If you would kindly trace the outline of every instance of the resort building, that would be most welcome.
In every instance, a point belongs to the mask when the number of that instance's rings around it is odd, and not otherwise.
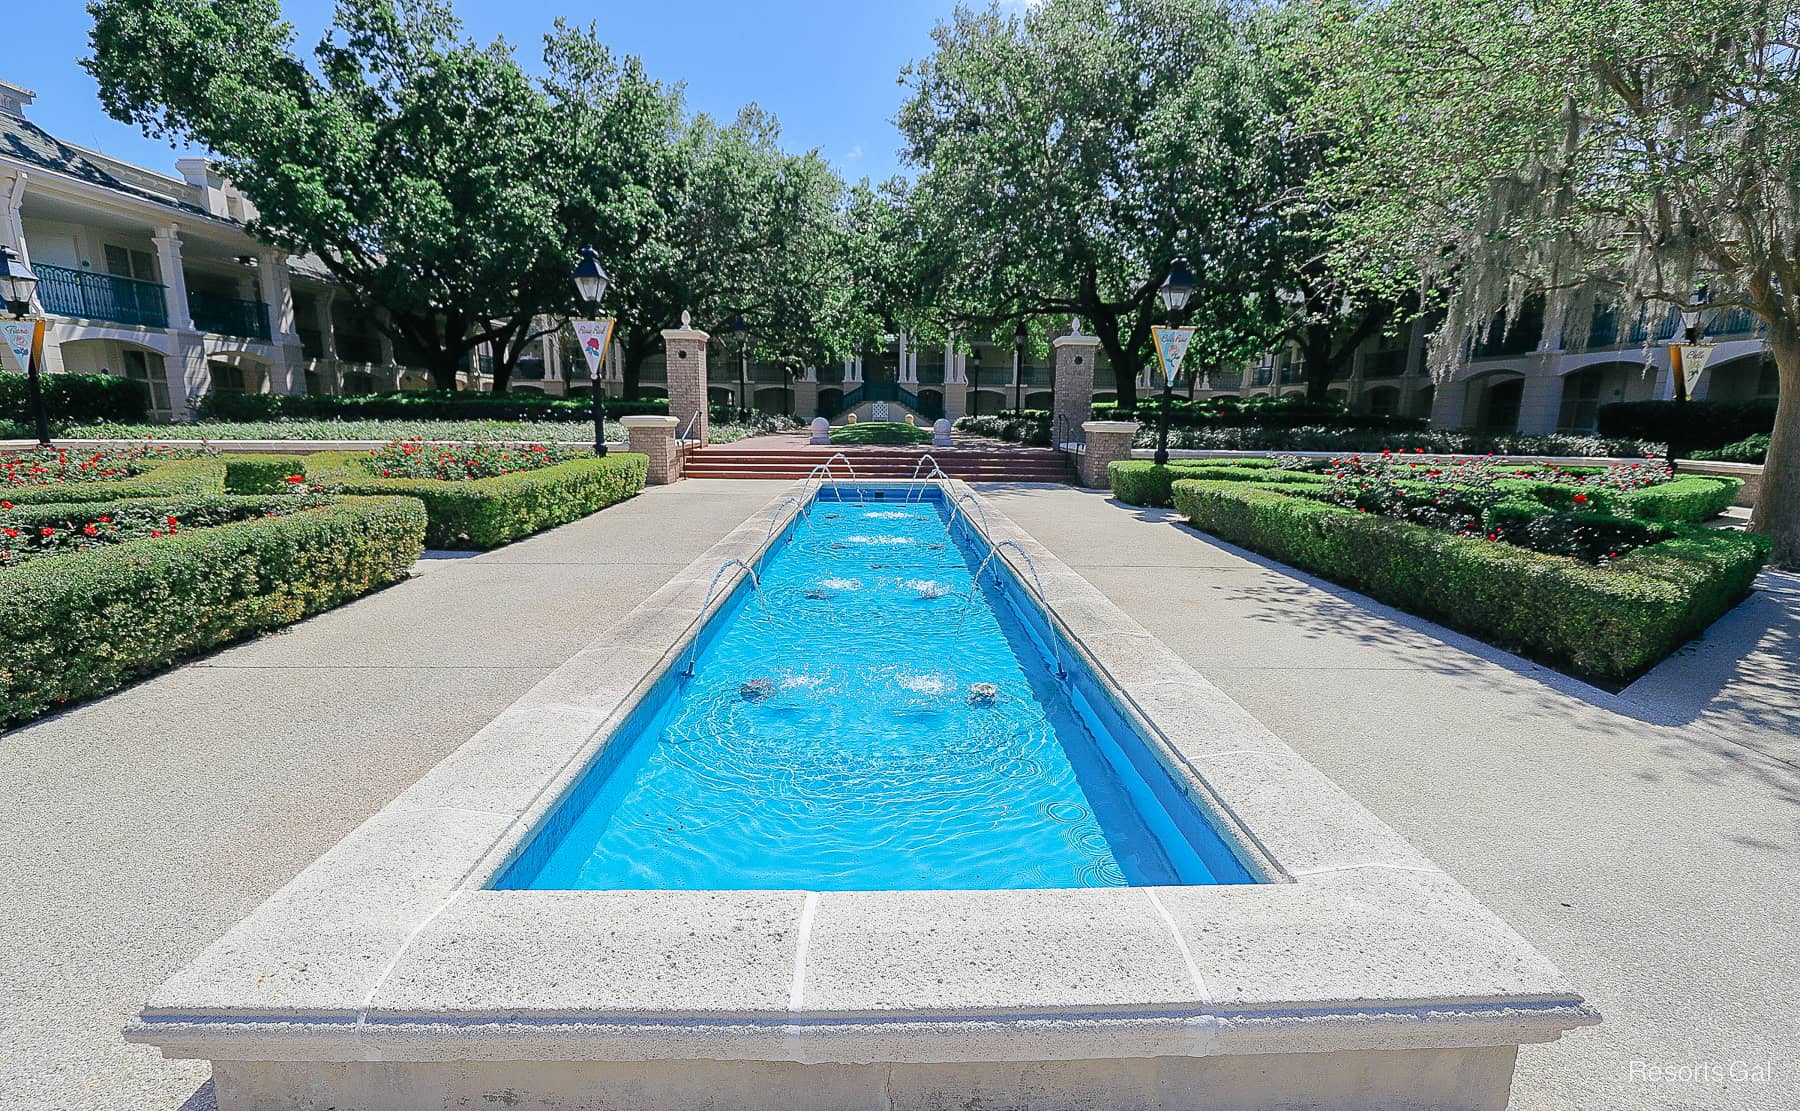
[[[153,418],[179,420],[191,415],[194,400],[210,392],[348,392],[423,387],[428,380],[417,359],[388,340],[367,316],[354,310],[316,259],[294,258],[251,237],[244,228],[256,213],[248,201],[201,158],[179,159],[177,178],[157,173],[57,139],[25,118],[34,93],[0,80],[0,236],[39,276],[34,310],[46,315],[45,371],[99,373],[135,378],[147,384]],[[478,385],[478,368],[471,367],[466,383]]]

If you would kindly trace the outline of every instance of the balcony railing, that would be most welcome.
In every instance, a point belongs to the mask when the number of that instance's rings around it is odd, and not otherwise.
[[[1213,370],[1205,373],[1201,381],[1206,388],[1215,389],[1229,389],[1233,390],[1241,388],[1245,376],[1242,370]]]
[[[271,337],[267,304],[259,301],[234,299],[196,290],[190,290],[188,300],[190,314],[197,329],[209,333],[268,341]]]
[[[44,264],[39,264],[34,269],[39,281],[37,292],[45,311],[56,315],[162,328],[168,325],[166,291],[162,284]]]
[[[923,366],[918,369],[918,381],[920,385],[929,386],[942,386],[945,381],[945,368],[941,365],[935,366]]]

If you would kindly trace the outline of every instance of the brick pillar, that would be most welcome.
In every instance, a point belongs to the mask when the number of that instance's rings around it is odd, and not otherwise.
[[[678,422],[677,435],[685,432],[688,438],[704,445],[707,441],[708,420],[707,333],[691,327],[691,317],[684,311],[681,328],[663,331],[670,413]]]
[[[621,418],[620,422],[627,432],[629,451],[647,455],[649,461],[647,481],[648,485],[662,485],[679,481],[682,477],[681,459],[675,438],[678,432],[678,418],[671,416],[635,415]]]
[[[1095,355],[1099,344],[1098,338],[1083,336],[1077,333],[1053,340],[1054,365],[1052,419],[1052,435],[1059,443],[1074,439],[1077,431],[1091,420]]]
[[[1121,421],[1090,421],[1083,422],[1086,439],[1086,451],[1077,456],[1081,483],[1086,488],[1109,488],[1108,465],[1112,462],[1131,458],[1132,442],[1139,428],[1137,422]]]

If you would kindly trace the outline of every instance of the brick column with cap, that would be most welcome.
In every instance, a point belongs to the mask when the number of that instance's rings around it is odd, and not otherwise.
[[[1082,426],[1091,420],[1094,379],[1094,364],[1099,342],[1098,337],[1082,336],[1078,329],[1070,335],[1053,340],[1054,365],[1052,419],[1052,434],[1055,447],[1076,439]]]
[[[621,418],[620,422],[627,432],[629,451],[648,456],[647,485],[661,485],[679,481],[682,477],[682,458],[675,441],[677,433],[677,420],[674,416],[634,415]]]
[[[677,419],[679,433],[703,445],[707,442],[709,404],[707,358],[708,333],[692,327],[690,314],[683,311],[680,328],[663,331],[670,416]]]
[[[1086,436],[1086,451],[1077,456],[1081,483],[1086,488],[1109,488],[1108,466],[1112,462],[1131,458],[1132,442],[1140,426],[1135,422],[1123,421],[1088,421],[1083,424]]]

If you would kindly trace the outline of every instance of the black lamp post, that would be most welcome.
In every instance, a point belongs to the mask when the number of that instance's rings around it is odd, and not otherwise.
[[[597,316],[601,310],[601,303],[609,285],[609,280],[594,249],[590,247],[584,247],[572,277],[579,295],[590,316]],[[594,421],[595,455],[603,457],[608,451],[604,433],[605,414],[603,385],[600,369],[596,368],[590,376]],[[601,358],[603,363],[606,353],[602,352]]]
[[[1157,292],[1169,317],[1171,327],[1179,327],[1195,285],[1185,257],[1178,256],[1172,261],[1164,282]],[[1169,457],[1167,444],[1169,423],[1173,397],[1173,382],[1165,368],[1163,393],[1159,414],[1158,445],[1154,458],[1155,465],[1166,465]]]
[[[23,320],[27,316],[38,279],[10,246],[0,245],[0,298],[15,320]],[[34,340],[26,357],[27,390],[33,413],[39,447],[51,446],[48,420],[40,380],[40,369],[37,362],[37,345]]]
[[[1025,351],[1028,341],[1028,330],[1025,322],[1022,318],[1015,326],[1014,337],[1015,356],[1014,373],[1014,412],[1022,411],[1022,394],[1023,376],[1025,372]]]
[[[969,411],[971,415],[979,416],[979,375],[981,364],[981,355],[979,349],[972,348],[967,361],[970,374],[969,401]]]
[[[732,329],[740,350],[739,421],[748,420],[749,410],[749,397],[747,389],[747,349],[749,328],[742,314],[738,313],[734,318]]]

